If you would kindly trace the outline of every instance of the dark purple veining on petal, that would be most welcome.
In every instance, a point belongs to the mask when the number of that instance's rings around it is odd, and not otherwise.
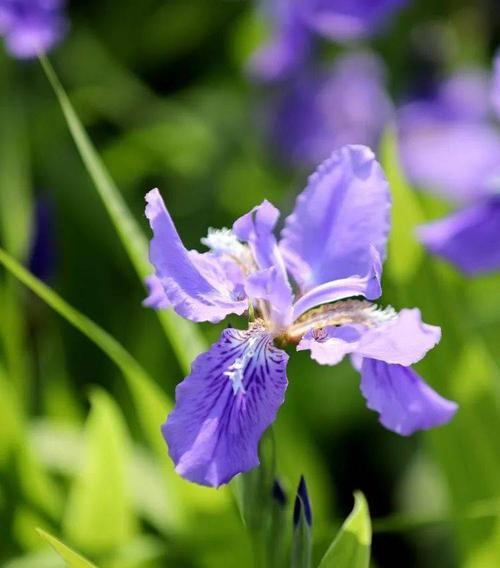
[[[163,428],[171,456],[179,473],[187,479],[205,485],[218,486],[227,482],[235,475],[258,465],[258,443],[263,433],[275,418],[278,408],[282,404],[287,383],[285,371],[288,355],[272,345],[272,339],[266,332],[253,329],[246,331],[225,329],[217,343],[194,361],[191,374],[176,389],[176,405]],[[236,377],[232,376],[232,372],[241,373]]]

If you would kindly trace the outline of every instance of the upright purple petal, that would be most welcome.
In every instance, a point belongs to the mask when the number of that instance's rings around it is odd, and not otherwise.
[[[316,32],[330,39],[342,42],[355,40],[373,35],[383,26],[396,10],[407,4],[407,0],[300,0],[305,20]]]
[[[147,204],[146,213],[153,231],[153,236],[150,246],[150,259],[155,269],[157,277],[162,285],[167,299],[178,314],[193,321],[203,321],[218,322],[231,313],[242,314],[248,307],[247,301],[242,295],[241,287],[235,285],[230,279],[216,257],[208,253],[204,255],[187,251],[182,243],[158,190],[154,189],[146,195]]]
[[[270,137],[278,152],[285,160],[294,165],[298,162],[305,165],[314,166],[328,157],[332,151],[346,144],[362,144],[374,148],[378,146],[383,131],[392,115],[392,106],[386,89],[386,75],[383,62],[370,52],[350,52],[338,56],[332,67],[320,71],[312,70],[301,74],[283,88],[270,106]]]
[[[346,146],[335,152],[317,170],[309,179],[308,186],[297,199],[294,211],[285,221],[280,247],[287,266],[303,292],[307,292],[317,285],[354,276],[366,276],[372,268],[373,260],[372,246],[376,249],[381,259],[385,258],[386,244],[390,221],[389,216],[391,203],[388,184],[381,167],[370,149],[363,146]]]
[[[287,275],[284,261],[273,232],[280,213],[267,199],[262,204],[256,207],[251,211],[238,219],[233,226],[233,231],[240,240],[248,243],[252,251],[259,271],[249,277],[246,286],[246,290],[249,297],[263,299],[269,302],[272,311],[271,318],[279,328],[285,327],[290,322],[292,301],[293,297]]]
[[[286,374],[287,354],[273,346],[272,337],[264,331],[257,329],[245,331],[226,329],[217,343],[194,361],[191,374],[176,388],[176,405],[162,429],[178,473],[190,481],[216,487],[228,482],[237,474],[258,466],[258,443],[263,433],[275,419],[278,410],[283,402],[287,383]]]
[[[491,198],[461,210],[443,219],[431,223],[420,228],[419,233],[420,239],[431,252],[451,262],[466,274],[471,275],[500,269],[500,197]]]
[[[442,397],[429,387],[412,368],[399,365],[394,365],[372,359],[364,359],[361,372],[361,391],[367,402],[367,407],[379,413],[381,423],[390,430],[404,436],[408,436],[419,430],[425,430],[445,424],[451,420],[458,408],[457,404]]]

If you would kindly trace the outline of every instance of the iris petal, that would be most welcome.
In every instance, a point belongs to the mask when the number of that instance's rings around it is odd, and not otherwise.
[[[493,198],[466,208],[443,219],[429,224],[420,228],[419,234],[422,242],[431,252],[440,256],[453,263],[466,274],[471,275],[500,269],[500,198]]]
[[[371,359],[364,359],[361,372],[361,390],[369,408],[379,413],[381,423],[390,430],[406,437],[419,430],[425,430],[445,424],[451,420],[458,408],[457,404],[442,397],[429,387],[412,368],[399,365],[393,365]]]
[[[422,359],[428,351],[438,343],[441,337],[441,331],[439,327],[423,323],[419,309],[403,309],[395,316],[387,321],[376,322],[377,318],[386,318],[385,312],[372,311],[373,322],[371,327],[362,324],[344,325],[337,327],[329,326],[323,330],[319,337],[312,332],[308,332],[298,345],[298,350],[310,349],[312,358],[321,364],[334,365],[338,363],[348,354],[355,354],[362,357],[380,360],[388,363],[408,366]],[[357,314],[353,314],[354,322]]]
[[[405,5],[408,0],[300,0],[304,15],[307,22],[316,32],[330,39],[343,42],[351,41],[373,35],[397,9]]]
[[[266,300],[270,305],[272,321],[280,328],[286,327],[291,321],[291,312],[293,296],[291,287],[288,278],[284,261],[273,232],[279,216],[279,210],[265,199],[260,206],[256,207],[236,221],[233,226],[233,231],[240,240],[248,243],[258,266],[258,271],[249,278],[246,286],[247,294],[251,297]]]
[[[218,322],[231,313],[241,314],[247,309],[247,301],[241,297],[241,289],[230,280],[217,258],[208,253],[202,255],[185,249],[158,190],[154,189],[146,195],[147,204],[146,213],[154,234],[150,244],[150,259],[156,271],[156,275],[163,287],[165,294],[175,311],[181,316],[194,321],[203,321]]]
[[[271,337],[267,332],[256,330],[241,331],[233,329],[226,329],[217,343],[194,361],[191,374],[176,388],[176,405],[162,429],[178,473],[190,481],[216,487],[227,482],[237,474],[258,466],[258,443],[263,433],[275,419],[278,410],[283,402],[287,383],[286,374],[287,354],[273,346]]]
[[[145,283],[148,289],[148,294],[147,298],[143,302],[143,306],[152,308],[156,310],[161,309],[166,309],[170,307],[170,303],[166,295],[160,280],[155,276],[155,275],[151,275],[145,279]]]
[[[372,246],[384,261],[389,224],[390,196],[387,180],[371,149],[364,146],[345,146],[331,155],[309,179],[308,186],[298,198],[293,212],[285,221],[280,247],[287,266],[300,287],[303,293],[320,284],[357,275],[363,276],[369,272],[373,263]]]

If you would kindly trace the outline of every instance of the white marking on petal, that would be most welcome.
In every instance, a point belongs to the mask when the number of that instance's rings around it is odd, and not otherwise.
[[[245,395],[245,390],[243,384],[244,375],[245,369],[248,363],[253,357],[255,354],[255,347],[259,337],[250,337],[248,340],[248,344],[242,356],[237,358],[224,374],[226,376],[232,381],[232,386],[234,395],[241,391]]]

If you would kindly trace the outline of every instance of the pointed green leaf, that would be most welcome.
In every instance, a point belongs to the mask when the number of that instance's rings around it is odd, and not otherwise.
[[[353,510],[342,526],[338,534],[321,561],[318,568],[368,568],[370,560],[370,552],[372,531],[370,517],[367,503],[365,498],[361,492],[356,492],[354,496],[355,498],[355,504]]]
[[[426,221],[416,193],[409,185],[400,166],[396,136],[394,132],[388,130],[384,136],[381,147],[381,161],[389,183],[393,202],[392,207],[391,232],[389,240],[389,254],[386,268],[389,274],[400,284],[408,282],[415,274],[424,256],[424,251],[415,234],[416,227]]]
[[[95,390],[91,397],[92,406],[85,428],[86,444],[85,455],[81,469],[72,486],[63,524],[66,533],[72,541],[85,550],[95,553],[107,552],[129,541],[136,529],[136,520],[132,510],[132,492],[127,475],[130,458],[130,442],[124,419],[119,408],[109,395],[101,390]]]
[[[37,529],[38,534],[47,542],[51,545],[54,549],[65,562],[69,568],[97,568],[96,565],[87,560],[53,536],[41,529]]]
[[[40,61],[57,97],[71,134],[86,168],[137,273],[142,283],[152,271],[148,258],[148,248],[147,239],[129,210],[127,205],[121,194],[111,178],[79,119],[68,97],[47,58],[42,56]],[[207,346],[196,326],[178,316],[172,311],[161,310],[157,312],[164,330],[184,371],[188,372],[192,361],[198,354],[206,350]]]

